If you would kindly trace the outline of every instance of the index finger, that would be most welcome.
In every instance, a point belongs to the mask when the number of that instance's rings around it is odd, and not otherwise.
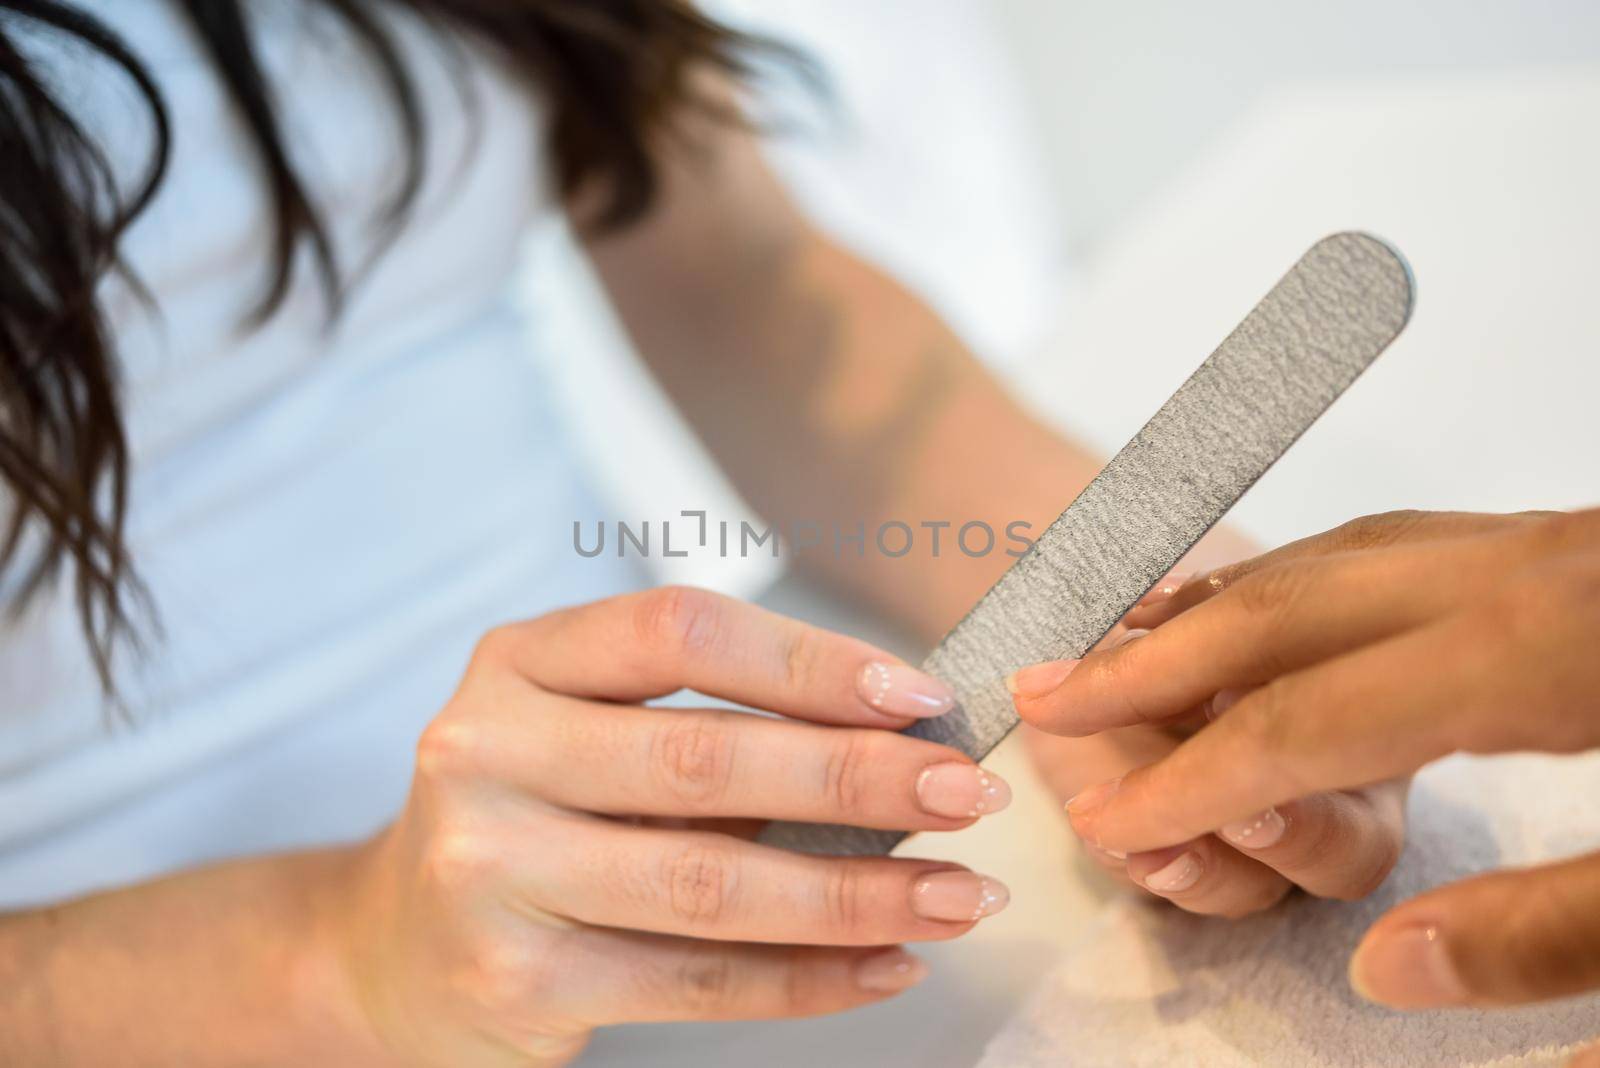
[[[1407,633],[1280,678],[1240,698],[1226,714],[1194,735],[1162,760],[1080,794],[1068,805],[1079,831],[1102,848],[1132,853],[1178,844],[1236,821],[1258,817],[1273,806],[1323,791],[1363,786],[1403,775],[1455,750],[1497,751],[1525,741],[1501,711],[1517,699],[1513,686],[1460,654],[1463,649],[1482,648],[1486,631],[1476,619],[1454,619]]]
[[[479,656],[509,666],[543,689],[578,697],[635,703],[686,689],[797,718],[818,722],[900,729],[916,719],[942,714],[954,707],[954,696],[946,685],[867,642],[806,624],[735,599],[694,587],[668,586],[582,605],[497,629],[481,644]]]
[[[1543,521],[1558,513],[1532,511],[1509,514],[1454,512],[1395,511],[1356,518],[1332,529],[1285,544],[1266,553],[1159,585],[1123,617],[1129,627],[1149,629],[1160,625],[1237,584],[1245,578],[1277,564],[1335,554],[1355,553],[1395,546],[1506,531]]]

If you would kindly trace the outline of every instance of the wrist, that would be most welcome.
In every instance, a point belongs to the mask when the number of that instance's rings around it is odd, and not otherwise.
[[[364,866],[372,846],[364,845],[297,856],[296,883],[302,888],[292,948],[285,971],[285,1016],[296,1023],[292,1030],[304,1038],[300,1045],[318,1063],[336,1063],[356,1068],[387,1066],[396,1062],[375,1029],[358,978],[358,919]]]

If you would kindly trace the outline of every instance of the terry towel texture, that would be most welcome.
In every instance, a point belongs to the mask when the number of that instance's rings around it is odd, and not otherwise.
[[[1595,799],[1600,797],[1600,753],[1577,757],[1452,758],[1420,775],[1410,806],[1410,840],[1397,870],[1373,897],[1353,904],[1298,898],[1261,916],[1233,922],[1190,916],[1168,907],[1121,898],[989,1045],[981,1068],[1172,1065],[1330,1068],[1558,1065],[1589,1040],[1600,1041],[1600,995],[1498,1012],[1454,1009],[1400,1014],[1362,1002],[1347,986],[1346,963],[1365,930],[1384,910],[1425,890],[1481,871],[1553,860],[1600,848]],[[1481,923],[1501,923],[1503,917],[1483,916]]]

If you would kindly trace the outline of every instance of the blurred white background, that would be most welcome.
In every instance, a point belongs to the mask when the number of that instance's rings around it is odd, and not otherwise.
[[[1365,228],[1391,240],[1410,258],[1420,286],[1417,311],[1405,335],[1234,511],[1233,522],[1268,543],[1299,536],[1363,513],[1404,506],[1506,509],[1600,504],[1600,298],[1600,136],[1600,5],[1587,0],[1341,0],[1237,0],[1094,3],[1071,0],[711,0],[711,9],[814,49],[840,88],[840,121],[819,136],[774,145],[773,159],[823,224],[927,295],[1031,404],[1108,453],[1121,445],[1307,246],[1332,229]],[[1012,812],[923,849],[1006,878],[1014,904],[958,943],[925,947],[934,975],[912,995],[828,1021],[674,1029],[669,1043],[644,1027],[601,1035],[594,1063],[970,1064],[1059,952],[1085,938],[1100,899],[1076,874],[1054,802],[1032,787],[1017,749],[1003,745],[990,763],[1020,788]],[[664,518],[697,506],[737,518],[739,507],[641,374],[595,298],[567,273],[536,296],[563,386],[623,518]],[[871,625],[785,581],[763,563],[687,558],[661,577],[714,584],[853,631]],[[536,254],[570,258],[556,241]]]

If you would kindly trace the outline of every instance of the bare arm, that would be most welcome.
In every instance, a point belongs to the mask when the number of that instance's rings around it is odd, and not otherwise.
[[[833,582],[932,637],[956,619],[1012,559],[1003,552],[1006,524],[1024,520],[1034,537],[1096,472],[1099,459],[1042,425],[1014,401],[931,309],[880,270],[860,260],[806,222],[763,162],[754,139],[738,130],[700,130],[702,151],[673,155],[658,208],[639,227],[589,241],[590,253],[626,325],[657,378],[747,499],[768,519],[785,526],[801,520],[850,532],[863,522],[869,539],[882,522],[899,519],[917,530],[916,550],[903,559],[818,551],[803,558]],[[996,531],[995,551],[974,559],[955,550],[956,526],[976,519]],[[931,533],[918,524],[947,519],[938,564],[930,564]]]
[[[33,1066],[120,1065],[369,1064],[373,1054],[349,1039],[360,1030],[342,1014],[349,1001],[323,937],[331,924],[320,891],[345,861],[342,853],[319,853],[248,861],[188,872],[139,887],[0,918],[0,1064]]]

